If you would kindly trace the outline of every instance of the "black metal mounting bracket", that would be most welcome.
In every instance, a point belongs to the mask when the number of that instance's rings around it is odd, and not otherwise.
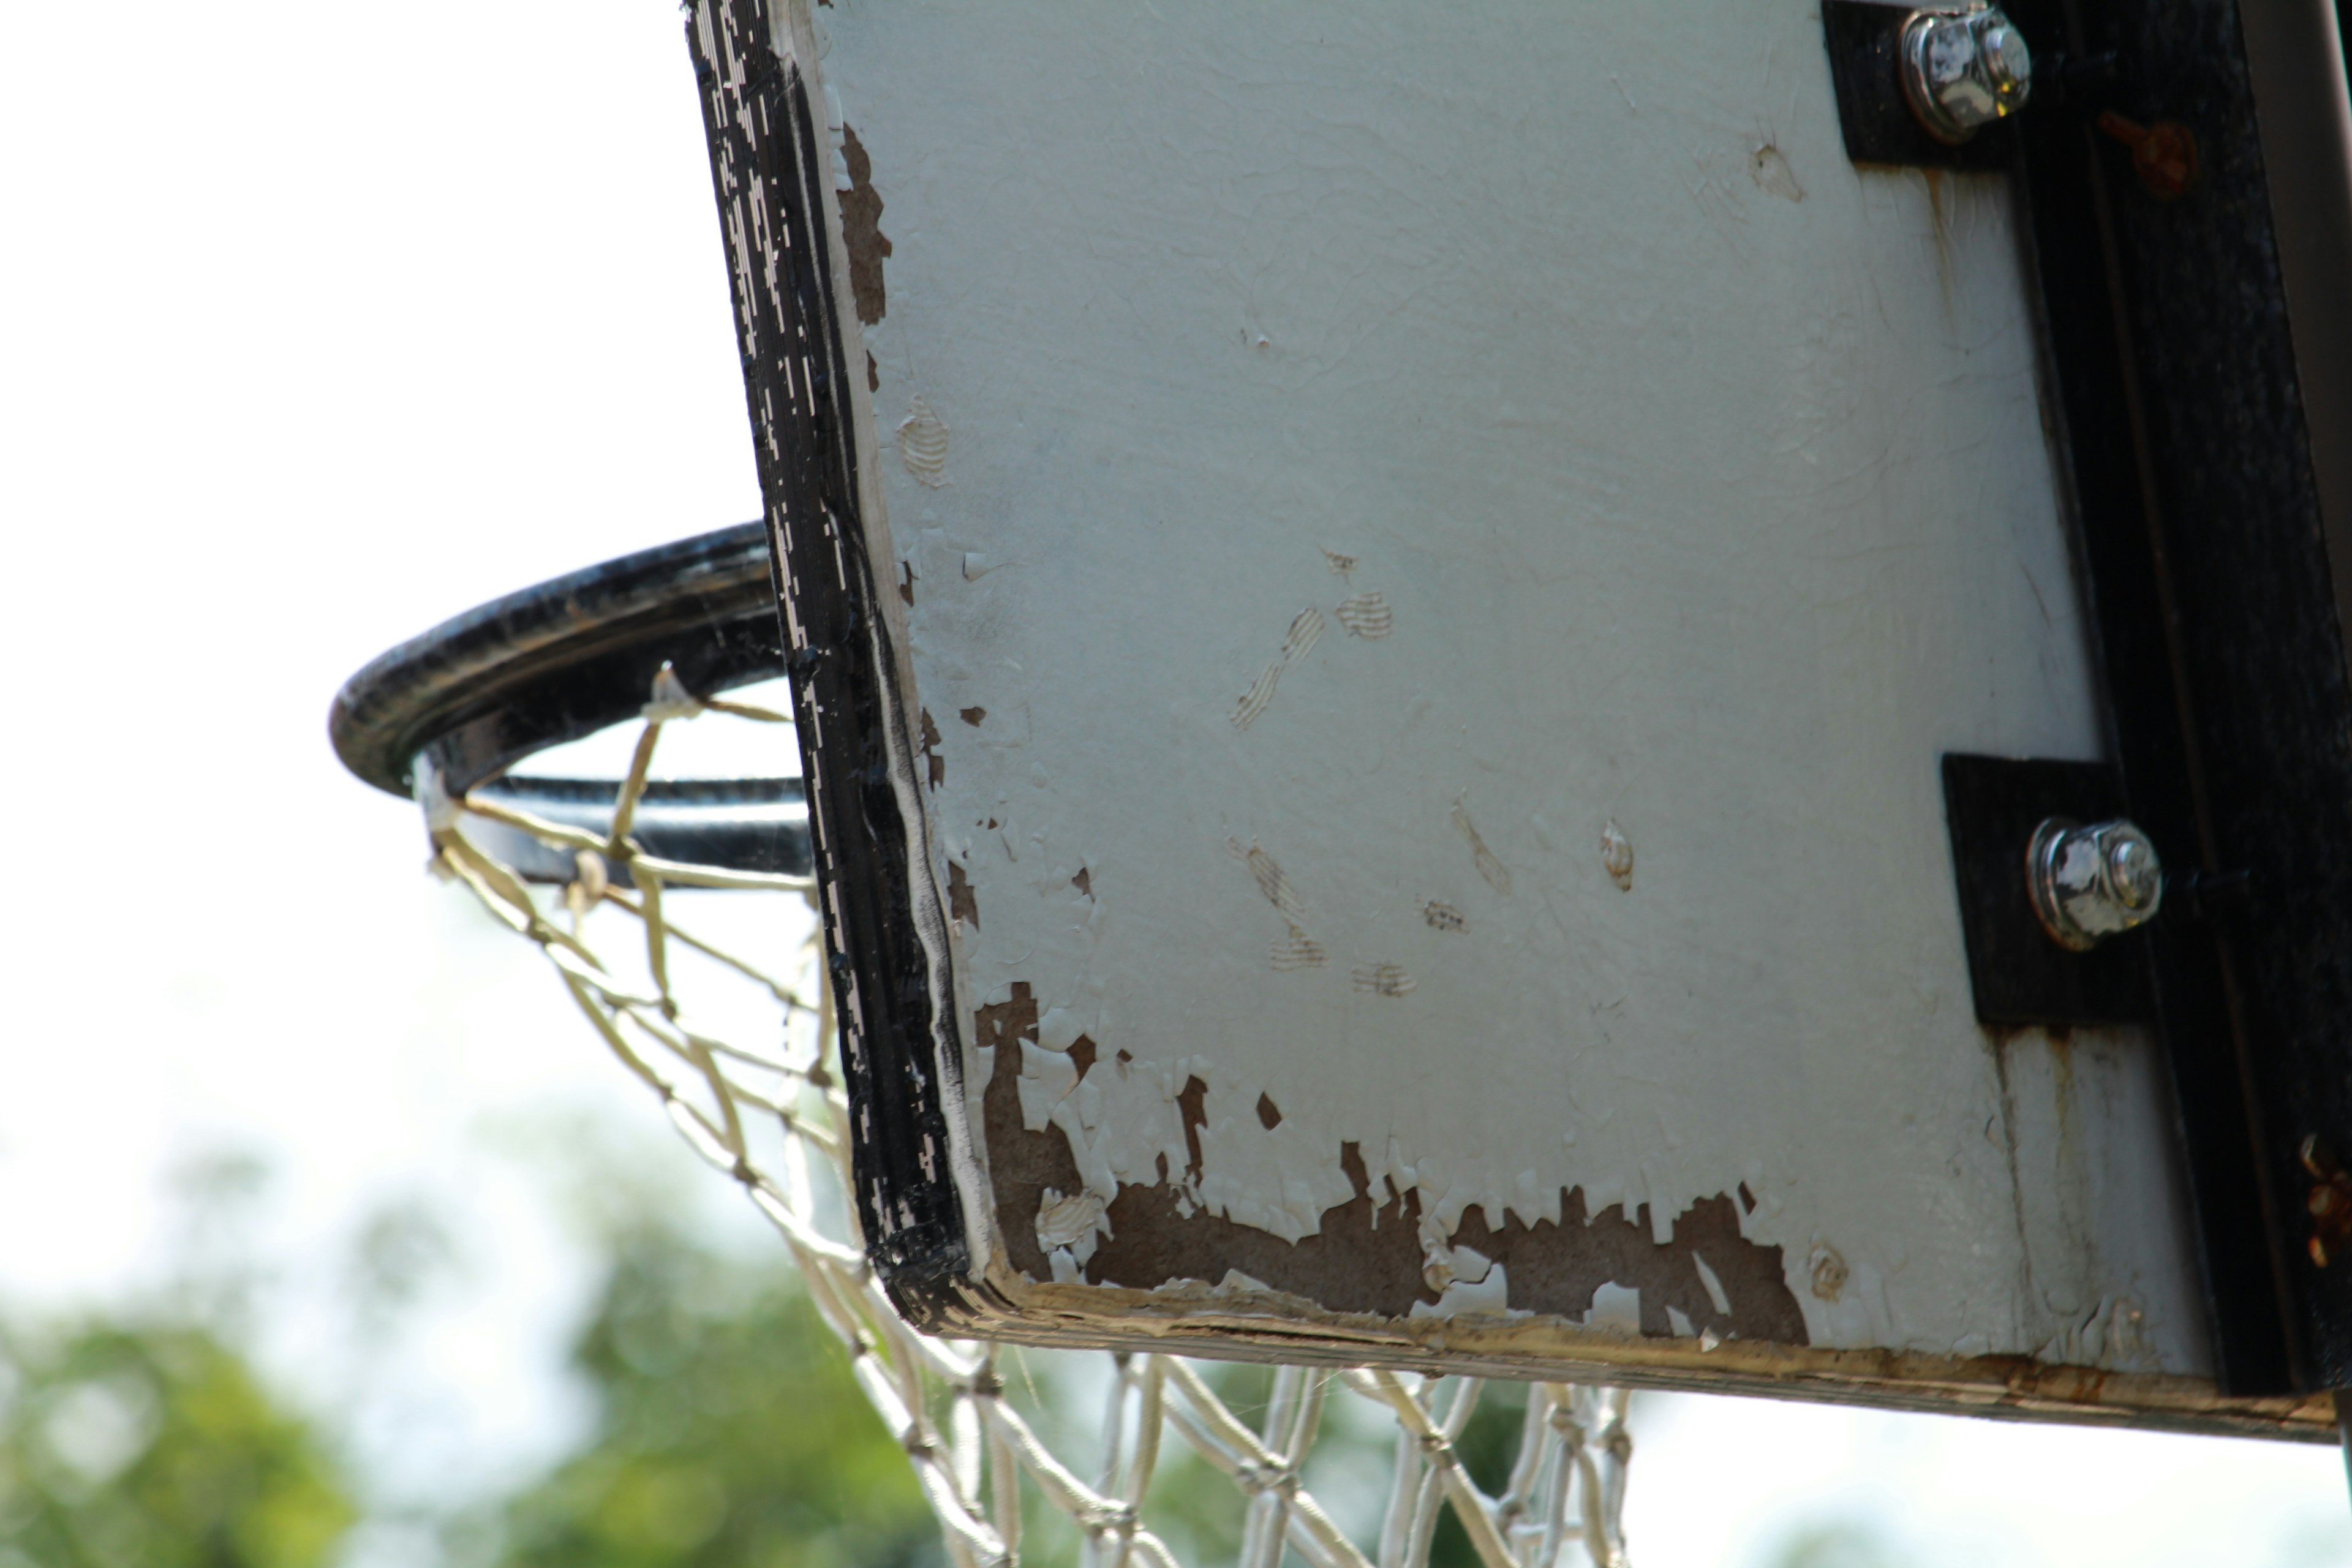
[[[1979,1022],[1993,1027],[2096,1026],[2146,1022],[2153,1016],[2147,938],[2144,931],[2126,932],[2085,952],[2071,952],[2051,938],[2034,913],[2028,889],[2028,846],[2038,824],[2053,816],[2093,823],[2120,816],[2124,795],[2115,769],[2105,764],[1946,753],[1942,771],[1957,889],[1975,1007]]]
[[[2007,124],[1988,127],[1962,143],[1947,143],[1930,134],[1914,113],[1903,91],[1899,65],[1900,38],[1912,9],[1867,0],[1823,0],[1822,19],[1842,129],[1849,159],[1855,163],[1993,171],[2008,168],[2013,154]]]

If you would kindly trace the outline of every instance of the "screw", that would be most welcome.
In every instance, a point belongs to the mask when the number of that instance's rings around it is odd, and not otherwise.
[[[2163,868],[2154,845],[2134,823],[2121,819],[2084,826],[2064,818],[2046,818],[2035,830],[2027,850],[2028,889],[2034,912],[2049,935],[2062,946],[2078,952],[2147,922],[2159,911],[2164,889]]]
[[[2032,56],[2022,36],[2000,10],[1986,5],[1964,12],[1915,11],[1905,23],[1899,46],[1904,92],[1915,114],[1932,137],[1949,144],[1963,143],[1983,127],[2019,110],[2028,100],[2032,83]]]
[[[2145,190],[2160,200],[2177,199],[2192,186],[2200,171],[2196,140],[2187,127],[2176,121],[2161,121],[2144,127],[2113,111],[2101,112],[2095,122],[2099,131],[2130,148],[2136,174]]]

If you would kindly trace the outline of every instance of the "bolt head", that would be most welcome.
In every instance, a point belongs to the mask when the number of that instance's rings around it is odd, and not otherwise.
[[[2123,818],[2088,826],[2056,817],[2046,819],[2035,829],[2027,849],[2027,886],[2032,907],[2046,932],[2063,946],[2079,952],[2147,922],[2158,914],[2162,900],[2163,872],[2155,847],[2137,826]]]
[[[2161,896],[2162,870],[2154,847],[2137,827],[2123,823],[2107,831],[2104,844],[2107,880],[2116,900],[2126,908],[2137,912],[2152,907]]]
[[[2032,63],[2030,48],[2012,23],[2000,10],[1987,6],[1962,13],[1923,11],[1914,13],[1904,28],[1901,65],[1906,98],[1924,126],[1939,140],[1956,143],[2023,107],[2031,92]]]

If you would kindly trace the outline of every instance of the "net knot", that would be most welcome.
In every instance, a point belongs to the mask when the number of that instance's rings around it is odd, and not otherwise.
[[[1139,1521],[1139,1510],[1132,1505],[1118,1501],[1106,1500],[1082,1510],[1076,1518],[1079,1525],[1091,1537],[1112,1533],[1130,1534]]]
[[[1286,1498],[1293,1496],[1297,1489],[1300,1475],[1295,1467],[1287,1465],[1264,1466],[1244,1463],[1234,1471],[1234,1480],[1246,1493],[1255,1496],[1270,1490]]]
[[[703,711],[706,705],[688,690],[670,662],[665,661],[653,679],[650,690],[650,700],[642,710],[642,717],[650,723],[693,718]]]

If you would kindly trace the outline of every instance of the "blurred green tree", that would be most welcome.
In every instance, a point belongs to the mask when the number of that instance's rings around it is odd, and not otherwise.
[[[351,1498],[310,1429],[272,1403],[239,1356],[208,1331],[189,1326],[95,1322],[56,1334],[0,1328],[0,1565],[12,1568],[310,1568],[327,1563],[357,1514]]]
[[[933,1522],[900,1448],[856,1390],[845,1356],[782,1260],[765,1268],[722,1258],[667,1227],[640,1222],[614,1234],[609,1278],[572,1358],[599,1397],[599,1421],[589,1447],[504,1505],[495,1561],[520,1568],[902,1568],[942,1560]]]
[[[1782,1543],[1770,1560],[1773,1568],[1899,1568],[1906,1556],[1869,1521],[1832,1517],[1803,1523]]]

